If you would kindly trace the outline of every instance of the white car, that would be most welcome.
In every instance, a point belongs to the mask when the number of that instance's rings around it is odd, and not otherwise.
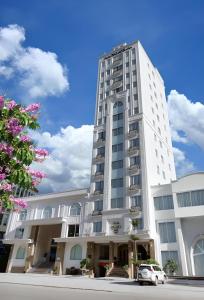
[[[151,283],[156,286],[159,283],[157,282],[161,282],[163,284],[165,283],[167,279],[167,275],[165,273],[158,265],[150,264],[142,264],[139,266],[138,273],[138,281],[140,285],[143,285],[144,282],[148,282]]]

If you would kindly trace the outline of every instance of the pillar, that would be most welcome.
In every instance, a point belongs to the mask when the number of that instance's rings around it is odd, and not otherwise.
[[[54,270],[55,274],[60,275],[62,275],[63,271],[64,255],[65,247],[65,243],[58,243],[57,246],[56,261],[55,259]]]
[[[133,258],[133,245],[132,241],[128,241],[128,272],[129,278],[134,278],[134,271],[133,260],[132,262]]]

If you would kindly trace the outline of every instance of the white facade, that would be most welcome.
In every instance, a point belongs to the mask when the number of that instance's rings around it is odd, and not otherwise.
[[[204,261],[203,255],[204,247],[204,196],[202,192],[204,188],[204,174],[195,174],[184,177],[176,181],[175,169],[172,148],[165,93],[163,81],[159,73],[150,60],[139,41],[129,45],[121,45],[108,54],[103,56],[99,61],[96,103],[95,123],[93,141],[90,190],[79,190],[27,198],[29,208],[26,214],[13,212],[10,218],[4,242],[13,246],[6,271],[18,271],[41,265],[46,261],[47,265],[58,259],[62,262],[62,274],[72,267],[79,268],[81,260],[87,257],[92,259],[96,276],[103,276],[101,266],[107,263],[113,267],[119,261],[128,267],[129,277],[133,276],[132,258],[133,252],[133,242],[130,235],[136,235],[139,239],[135,245],[138,259],[156,258],[163,266],[168,259],[172,258],[178,262],[179,268],[177,273],[187,275],[204,275],[199,268],[200,263]],[[189,192],[193,192],[195,204],[185,206],[186,197],[179,194]],[[31,264],[26,267],[27,260]]]

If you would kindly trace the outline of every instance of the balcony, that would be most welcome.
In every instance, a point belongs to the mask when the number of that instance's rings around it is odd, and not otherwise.
[[[100,210],[95,210],[92,212],[92,216],[98,216],[102,215],[102,211]]]
[[[131,175],[138,174],[140,171],[140,165],[130,165],[132,166],[128,167],[128,171],[129,175]]]
[[[135,155],[139,155],[139,147],[137,146],[133,147],[129,147],[128,151],[127,151],[129,156]]]
[[[111,78],[115,78],[120,76],[123,75],[123,70],[116,70],[118,71],[114,71],[111,76]]]
[[[140,186],[138,185],[130,185],[130,187],[128,187],[127,191],[129,196],[131,196],[135,194],[140,191]]]
[[[103,190],[95,190],[93,194],[96,195],[102,195],[103,194]]]
[[[128,134],[127,135],[128,138],[139,137],[139,133],[138,130],[134,129],[136,130],[129,130]]]
[[[103,162],[104,160],[104,155],[100,154],[96,155],[97,156],[93,159],[93,163]]]
[[[95,147],[93,148],[98,148],[98,147],[106,145],[105,144],[105,139],[97,139],[99,140],[95,141],[93,146]]]
[[[120,58],[114,61],[113,62],[111,66],[111,68],[114,68],[119,66],[122,65],[123,61],[122,58]]]
[[[122,80],[121,80],[119,81],[118,81],[112,84],[110,87],[111,90],[114,90],[122,86],[123,84]]]
[[[129,214],[133,217],[139,216],[141,212],[141,207],[131,206],[131,208],[129,210]]]
[[[102,171],[97,171],[99,172],[95,172],[95,174],[93,176],[93,181],[103,180],[104,178],[104,172]]]

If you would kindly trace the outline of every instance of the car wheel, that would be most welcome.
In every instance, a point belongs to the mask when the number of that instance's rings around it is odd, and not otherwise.
[[[158,279],[159,278],[155,277],[155,281],[153,283],[154,286],[157,286],[158,284]]]
[[[165,284],[166,282],[166,277],[165,275],[163,281],[162,279],[162,284]]]
[[[140,280],[139,285],[141,285],[142,287],[143,283],[142,280],[141,282]]]

